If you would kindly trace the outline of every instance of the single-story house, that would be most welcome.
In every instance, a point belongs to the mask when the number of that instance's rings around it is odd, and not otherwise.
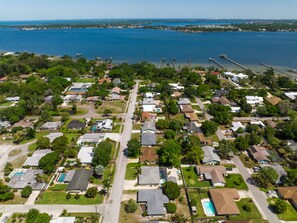
[[[113,126],[113,120],[109,119],[104,119],[106,120],[101,120],[96,122],[97,124],[96,129],[100,131],[108,131],[112,130]]]
[[[18,102],[20,99],[20,97],[18,96],[14,97],[7,97],[6,96],[5,101],[12,102]]]
[[[66,95],[63,99],[64,102],[69,102],[67,103],[72,102],[78,102],[82,101],[82,96],[80,95]]]
[[[264,101],[263,98],[264,97],[254,96],[246,96],[246,100],[247,104],[250,104],[251,106],[262,105]]]
[[[141,118],[142,122],[149,121],[156,121],[157,119],[157,115],[149,112],[142,112],[142,116]]]
[[[78,139],[77,144],[80,145],[87,143],[93,144],[97,144],[102,141],[104,140],[105,136],[105,134],[103,133],[87,133],[85,134]]]
[[[233,132],[235,132],[239,129],[243,129],[244,131],[245,127],[241,122],[232,122],[232,127],[231,128]]]
[[[156,108],[156,104],[157,104],[155,100],[151,98],[144,98],[142,102],[143,113],[144,112],[154,112]]]
[[[85,121],[81,122],[80,120],[73,120],[68,124],[67,128],[73,130],[80,130],[85,128],[86,127],[86,123]]]
[[[231,107],[231,112],[234,113],[236,113],[241,111],[241,107],[235,106],[231,106],[230,109]]]
[[[78,154],[78,158],[82,164],[91,164],[93,159],[93,151],[94,147],[90,146],[82,146]]]
[[[51,133],[44,137],[49,138],[51,144],[56,138],[63,136],[63,133],[59,132],[55,132]]]
[[[289,148],[293,151],[297,151],[297,142],[293,140],[288,140],[288,143],[287,144]]]
[[[195,122],[189,122],[185,124],[183,128],[185,130],[190,133],[196,133],[201,132],[200,126],[201,126],[199,123]]]
[[[217,215],[238,215],[241,213],[240,212],[235,202],[236,200],[240,199],[240,197],[236,189],[231,188],[225,189],[226,188],[222,189],[210,189],[209,191],[211,198],[212,201],[216,210]]]
[[[187,118],[190,122],[194,122],[199,121],[199,119],[197,115],[198,114],[192,113],[185,113],[185,118]]]
[[[216,90],[215,93],[214,97],[220,98],[218,97],[224,96],[229,94],[229,91],[224,89],[218,89],[220,90]]]
[[[269,155],[267,149],[265,147],[261,147],[253,145],[253,146],[250,147],[248,151],[249,151],[249,153],[253,159],[254,160],[258,163],[261,164],[266,164],[270,163],[270,159],[268,157]]]
[[[227,175],[226,169],[224,166],[210,165],[197,165],[195,167],[197,174],[202,176],[206,180],[211,181],[212,185],[215,187],[224,187],[226,182],[224,177]]]
[[[111,78],[100,78],[102,79],[98,79],[98,84],[100,85],[106,82],[106,83],[110,83],[111,82]]]
[[[171,83],[169,84],[173,90],[177,90],[177,91],[185,89],[184,88],[184,86],[182,86],[178,83]]]
[[[286,171],[280,164],[274,163],[276,164],[270,164],[269,166],[273,168],[277,173],[278,174],[278,178],[276,182],[277,184],[281,184],[286,176],[287,176],[287,172]]]
[[[70,170],[66,173],[68,174],[66,175],[63,182],[65,183],[69,183],[72,179],[74,175],[76,170]]]
[[[180,105],[180,109],[182,113],[194,113],[194,110],[191,105]]]
[[[43,124],[40,128],[42,130],[49,130],[54,131],[58,129],[61,125],[61,122],[47,122]]]
[[[202,159],[203,164],[207,164],[212,165],[219,164],[221,161],[219,157],[216,152],[215,148],[211,146],[203,146],[202,149],[204,152],[204,156],[203,161]]]
[[[155,95],[151,92],[146,92],[144,95],[145,98],[153,98],[154,96]]]
[[[67,94],[72,95],[77,95],[84,94],[88,91],[88,87],[89,88],[94,84],[92,83],[73,83],[73,85],[68,89]]]
[[[190,105],[191,103],[191,101],[187,98],[179,98],[178,103],[177,101],[178,105]]]
[[[287,200],[291,203],[293,207],[297,210],[297,187],[279,187],[277,190],[277,192],[280,198]]]
[[[171,96],[177,98],[181,96],[182,94],[182,93],[178,91],[174,91]]]
[[[66,190],[72,192],[82,192],[87,190],[89,182],[90,177],[93,175],[93,170],[81,169],[77,169],[79,170],[75,170],[75,172],[70,182],[69,182],[68,186]]]
[[[86,100],[88,102],[95,102],[100,101],[100,100],[99,96],[89,96],[91,97],[87,97]]]
[[[154,133],[145,133],[141,134],[141,145],[144,146],[152,146],[156,145],[156,134]]]
[[[285,92],[284,94],[291,100],[296,100],[297,98],[297,92]]]
[[[166,214],[166,210],[164,206],[165,204],[169,203],[169,200],[167,196],[163,194],[162,190],[160,189],[156,189],[154,190],[140,190],[138,191],[137,202],[140,203],[146,203],[146,207],[147,211],[146,211],[149,216],[162,216]]]
[[[160,170],[159,166],[145,166],[141,167],[141,173],[138,178],[138,183],[141,185],[159,185],[160,183]]]
[[[211,139],[206,138],[203,133],[195,133],[194,136],[198,137],[200,141],[201,145],[207,146],[205,145],[211,146],[212,144],[212,143]]]
[[[113,81],[114,86],[115,85],[117,85],[121,84],[121,82],[120,78],[115,78]]]
[[[41,150],[37,150],[31,155],[33,156],[28,157],[24,164],[22,165],[24,166],[37,167],[41,158],[50,153],[52,153],[52,150],[48,149],[45,149]]]
[[[141,150],[141,154],[139,160],[141,162],[155,162],[158,158],[158,156],[155,149],[154,148],[146,147],[142,147]]]
[[[14,126],[13,124],[12,128],[17,127],[29,128],[33,126],[33,124],[38,120],[34,118],[30,119],[32,118],[27,118],[22,120],[21,120],[18,122],[14,123]]]
[[[264,99],[269,103],[273,105],[277,105],[278,103],[282,101],[282,99],[276,96],[275,96],[271,95],[273,96],[267,97]]]
[[[153,122],[145,121],[142,127],[141,132],[144,133],[155,133],[156,129],[155,122]]]
[[[49,222],[51,223],[75,223],[75,217],[59,217],[56,219],[54,219]]]
[[[0,121],[0,130],[3,129],[10,127],[10,122],[6,121]]]
[[[37,175],[41,175],[43,174],[43,170],[39,169],[29,169],[27,170],[21,174],[14,174],[11,178],[8,184],[8,186],[14,189],[22,189],[27,186],[31,186],[33,190],[41,190],[47,185],[44,183],[37,182],[36,177]]]

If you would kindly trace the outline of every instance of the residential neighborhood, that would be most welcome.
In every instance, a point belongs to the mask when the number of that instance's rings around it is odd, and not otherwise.
[[[119,64],[107,69],[108,62],[83,60],[81,66],[93,70],[92,75],[84,72],[69,75],[66,71],[59,76],[53,75],[51,70],[31,69],[36,72],[20,83],[18,75],[7,75],[8,79],[0,84],[0,165],[1,173],[0,210],[2,217],[18,223],[33,210],[40,215],[48,214],[46,222],[235,222],[297,222],[297,178],[296,165],[297,126],[296,81],[287,77],[277,75],[270,69],[261,74],[256,75],[248,70],[239,72],[199,67],[184,67],[177,70],[171,67],[159,68],[145,64]],[[9,55],[7,59],[19,61],[19,57]],[[75,64],[80,60],[60,59]],[[26,55],[32,59],[38,55]],[[137,73],[140,67],[143,73]]]

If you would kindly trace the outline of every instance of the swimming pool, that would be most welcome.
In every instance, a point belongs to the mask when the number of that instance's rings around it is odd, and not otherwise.
[[[58,180],[56,181],[61,183],[64,182],[65,179],[67,174],[65,173],[61,173],[59,176]]]
[[[208,199],[205,199],[201,201],[202,203],[203,208],[206,215],[207,216],[215,216],[215,209],[212,202]]]
[[[21,176],[25,174],[25,172],[15,172],[13,176]]]

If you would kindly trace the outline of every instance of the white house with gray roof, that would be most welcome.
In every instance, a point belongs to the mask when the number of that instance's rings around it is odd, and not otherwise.
[[[105,134],[103,133],[87,133],[85,134],[78,139],[77,143],[78,145],[89,144],[97,144],[102,141],[104,140],[105,136]]]
[[[49,138],[51,144],[56,138],[63,136],[63,133],[59,132],[55,132],[53,133],[48,134],[50,135],[44,136],[48,138]]]
[[[204,157],[202,161],[204,165],[205,164],[214,165],[220,163],[221,161],[219,157],[216,152],[215,148],[211,146],[203,146],[202,149],[204,152]]]
[[[159,185],[160,183],[160,170],[159,166],[145,166],[141,167],[141,174],[139,175],[138,182],[141,185]]]
[[[153,122],[145,121],[142,127],[141,132],[144,133],[155,133],[156,129],[155,122]]]
[[[41,175],[43,174],[43,170],[39,169],[33,169],[35,170],[28,169],[30,170],[27,170],[21,174],[17,174],[13,175],[8,184],[8,186],[14,189],[22,189],[27,186],[31,186],[33,190],[41,190],[47,185],[44,183],[37,182],[36,177],[37,175]]]
[[[93,148],[95,147],[89,146],[83,146],[80,150],[78,154],[78,158],[82,164],[91,164],[93,159]]]
[[[142,133],[141,136],[141,145],[144,146],[153,146],[157,144],[156,141],[156,134],[154,133]]]
[[[157,189],[155,190],[139,190],[137,199],[138,203],[145,203],[146,205],[146,211],[149,216],[162,216],[166,214],[166,208],[163,206],[168,203],[169,203],[169,200],[167,196],[163,194],[162,190],[161,189]]]
[[[179,98],[178,103],[177,101],[178,105],[190,105],[191,103],[191,101],[187,98]]]

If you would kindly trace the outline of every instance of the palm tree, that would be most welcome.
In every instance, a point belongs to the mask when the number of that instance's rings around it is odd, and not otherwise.
[[[96,175],[99,177],[101,177],[103,175],[104,167],[101,165],[97,165],[94,170]]]

